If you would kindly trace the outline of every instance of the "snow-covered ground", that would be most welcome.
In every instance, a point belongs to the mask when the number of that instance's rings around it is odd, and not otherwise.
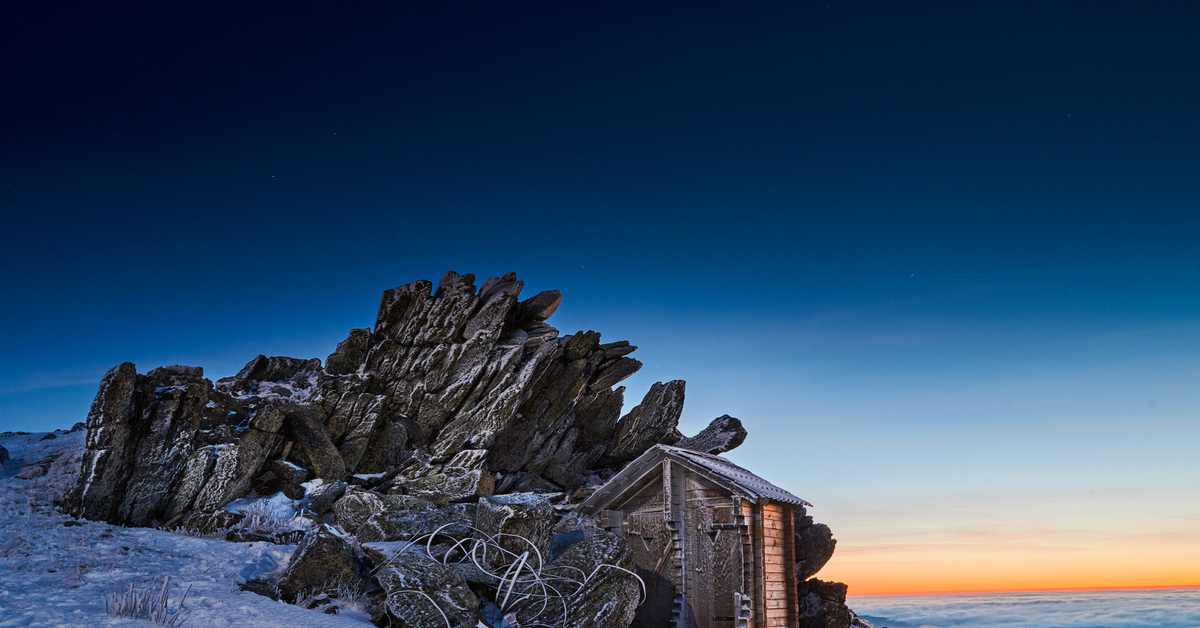
[[[172,611],[190,584],[184,607],[189,612],[185,627],[311,627],[342,626],[362,628],[370,624],[349,615],[328,615],[239,590],[238,583],[274,572],[285,566],[295,546],[280,546],[267,543],[236,543],[185,536],[152,529],[124,528],[96,522],[77,522],[59,512],[53,504],[75,481],[86,432],[80,430],[41,440],[46,434],[0,434],[0,443],[12,456],[0,472],[0,627],[23,626],[89,627],[96,626],[155,626],[151,621],[109,617],[105,612],[105,595],[126,591],[131,583],[138,589],[160,590],[165,577],[171,577],[170,603]],[[43,462],[57,456],[52,464]]]

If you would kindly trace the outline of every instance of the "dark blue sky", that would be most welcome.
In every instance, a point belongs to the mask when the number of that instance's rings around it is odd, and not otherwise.
[[[589,328],[637,344],[646,368],[628,383],[635,401],[655,379],[688,379],[687,432],[723,412],[741,416],[752,432],[745,448],[772,478],[803,472],[814,483],[792,488],[815,502],[822,490],[896,491],[897,487],[994,479],[1010,487],[1097,472],[1039,467],[1024,442],[1071,451],[1071,442],[1021,433],[1010,442],[996,430],[1057,426],[1069,432],[1101,424],[1163,434],[1122,474],[1157,473],[1162,451],[1197,440],[1175,427],[1196,424],[1200,296],[1200,4],[1192,2],[830,2],[34,3],[0,4],[0,282],[0,429],[48,430],[82,421],[101,374],[118,362],[203,365],[211,377],[229,376],[258,353],[325,357],[350,328],[372,325],[381,290],[451,270],[486,277],[515,269],[532,293],[559,287],[566,301],[552,322],[566,333]],[[874,485],[837,464],[859,453],[880,460]],[[956,436],[955,461],[968,469],[950,479],[936,463]]]
[[[1074,564],[1103,580],[1109,542],[1135,530],[1162,540],[1161,554],[1200,560],[1200,462],[1200,319],[1200,4],[1193,2],[829,2],[360,2],[0,2],[0,430],[50,431],[83,420],[102,373],[119,362],[201,365],[212,378],[231,374],[257,354],[325,357],[351,328],[372,325],[381,290],[453,270],[485,277],[516,270],[530,293],[558,287],[566,300],[551,322],[567,333],[589,328],[636,344],[646,368],[628,382],[631,403],[656,380],[689,380],[683,430],[692,433],[722,412],[743,418],[751,438],[730,456],[813,502],[843,540],[830,577],[855,582],[886,571],[883,548],[978,538],[1022,565]],[[1026,552],[1032,537],[1066,539],[1096,555],[1047,555]],[[928,570],[959,574],[949,558]],[[1156,571],[1145,582],[1176,582]]]

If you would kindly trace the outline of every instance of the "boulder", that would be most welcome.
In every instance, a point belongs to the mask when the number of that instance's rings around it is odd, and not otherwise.
[[[348,484],[342,481],[324,483],[309,491],[299,507],[318,517],[323,515],[331,510],[336,502],[345,494],[348,488]]]
[[[2,446],[0,446],[0,465],[7,463],[9,459],[9,452]]]
[[[387,594],[386,607],[389,613],[398,620],[398,624],[407,628],[446,628],[448,622],[452,628],[476,628],[479,599],[454,570],[434,560],[420,547],[411,546],[406,551],[391,555],[386,565],[376,573],[376,579]]]
[[[704,429],[694,436],[682,438],[676,442],[674,446],[710,454],[720,454],[731,450],[743,443],[748,434],[739,419],[728,415],[724,415],[715,419]]]
[[[359,527],[356,536],[361,543],[377,542],[410,541],[434,533],[457,541],[473,536],[477,504],[452,504],[444,507],[427,510],[386,510],[371,516]]]
[[[627,628],[632,622],[645,593],[638,578],[631,573],[635,568],[628,545],[623,537],[600,529],[592,519],[568,515],[555,529],[557,533],[575,537],[574,541],[546,567],[546,573],[569,574],[573,578],[589,577],[581,587],[574,587],[566,601],[566,614],[557,606],[545,616],[539,618],[539,623],[568,626],[586,626],[590,628]],[[531,607],[518,612],[518,620],[526,619],[538,608]]]
[[[337,524],[350,533],[356,533],[360,526],[372,516],[385,510],[384,500],[374,492],[352,489],[334,503],[333,508]]]
[[[798,582],[802,582],[812,577],[832,558],[836,545],[836,541],[832,536],[831,530],[827,525],[813,522],[812,516],[807,516],[805,508],[801,507],[794,511],[795,549],[797,562],[795,568]]]
[[[804,581],[800,581],[797,585],[799,616],[798,628],[850,628],[852,612],[844,605],[848,586],[841,583],[811,579]]]
[[[499,555],[494,553],[488,556],[488,566],[492,567],[513,562],[522,553],[529,552],[532,563],[540,567],[549,560],[556,516],[547,497],[533,493],[521,493],[479,498],[475,527],[475,538],[492,540],[508,553]]]
[[[292,556],[279,584],[279,591],[283,599],[293,603],[299,596],[330,591],[342,585],[368,590],[370,581],[363,575],[365,571],[352,546],[330,526],[322,524],[316,526],[304,536]]]
[[[439,503],[474,501],[481,497],[489,496],[494,492],[495,482],[494,477],[491,473],[481,470],[465,470],[450,468],[443,472],[432,473],[412,480],[398,479],[394,481],[395,485],[401,487],[406,494]]]
[[[307,478],[309,471],[293,463],[277,459],[269,462],[267,468],[277,477],[286,483],[295,484],[302,484]]]

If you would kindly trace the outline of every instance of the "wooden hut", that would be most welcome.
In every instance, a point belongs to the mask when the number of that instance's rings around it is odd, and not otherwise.
[[[582,513],[600,517],[604,528],[624,534],[633,550],[633,558],[650,591],[633,624],[634,628],[757,628],[796,626],[798,621],[793,510],[810,504],[719,456],[658,444],[631,463],[581,504]]]

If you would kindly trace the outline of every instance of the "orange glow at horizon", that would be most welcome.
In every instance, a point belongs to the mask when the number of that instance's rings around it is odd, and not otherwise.
[[[1085,503],[1048,494],[1036,497],[1027,494],[1018,504],[992,494],[940,500],[876,503],[867,510],[850,508],[851,504],[833,504],[827,520],[838,542],[833,558],[815,577],[848,584],[850,597],[1040,591],[1200,588],[1200,517],[1188,499],[1163,506],[1149,502],[1151,496],[1126,496],[1119,505]]]
[[[1115,546],[1090,548],[950,548],[934,546],[842,551],[818,574],[818,578],[848,583],[850,596],[909,595],[1034,591],[1200,588],[1200,541],[1183,546],[1171,544],[1155,549],[1145,547],[1125,548]]]

